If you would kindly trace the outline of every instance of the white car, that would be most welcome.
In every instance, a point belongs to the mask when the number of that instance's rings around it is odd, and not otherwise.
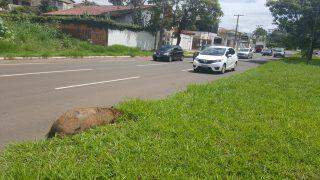
[[[234,71],[236,68],[238,61],[238,57],[236,52],[233,47],[219,46],[211,46],[200,52],[200,53],[195,59],[193,62],[193,67],[195,72],[199,72],[199,71],[207,69],[211,70],[215,72],[225,73],[226,70],[230,70]]]

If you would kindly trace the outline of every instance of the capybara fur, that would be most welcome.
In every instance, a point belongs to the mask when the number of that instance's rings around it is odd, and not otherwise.
[[[107,124],[113,124],[119,117],[123,115],[124,114],[120,111],[116,109],[112,108],[101,108],[97,107],[95,108],[81,108],[68,111],[61,116],[57,121],[55,121],[46,137],[49,138],[55,137],[56,135],[60,136],[73,135],[84,131],[90,128]]]

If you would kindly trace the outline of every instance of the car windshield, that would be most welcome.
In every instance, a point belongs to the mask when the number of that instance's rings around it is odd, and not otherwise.
[[[248,48],[242,48],[238,51],[241,52],[249,52],[251,50]]]
[[[279,48],[274,50],[277,52],[283,52],[285,50],[283,49]]]
[[[207,55],[220,56],[224,55],[226,51],[226,48],[220,48],[211,47],[207,48],[199,53],[202,55]]]
[[[168,45],[164,45],[166,46],[162,46],[159,50],[160,51],[165,51],[163,52],[171,50],[173,47],[174,46]]]

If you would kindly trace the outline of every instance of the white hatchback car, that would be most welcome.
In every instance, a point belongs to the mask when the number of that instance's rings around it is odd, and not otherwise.
[[[200,52],[200,53],[195,59],[193,63],[193,67],[195,72],[198,72],[205,69],[208,69],[216,72],[225,73],[226,70],[230,70],[234,71],[236,68],[238,61],[237,53],[236,52],[232,47],[220,46],[211,46]]]

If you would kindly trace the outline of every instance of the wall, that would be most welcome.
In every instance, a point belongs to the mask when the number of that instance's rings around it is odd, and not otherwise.
[[[155,45],[155,37],[151,33],[147,32],[135,32],[127,30],[119,31],[121,30],[110,30],[112,29],[107,30],[103,29],[90,27],[86,25],[70,24],[62,24],[59,28],[64,32],[69,34],[76,38],[89,41],[93,44],[109,46],[114,45],[122,45],[132,47],[136,47],[143,50],[153,50]]]
[[[151,34],[148,32],[135,32],[126,30],[122,31],[116,30],[109,30],[108,32],[109,37],[108,38],[108,45],[114,45],[118,44],[119,45],[123,45],[131,47],[137,47],[143,50],[150,50],[154,49],[155,41],[155,37]]]
[[[60,24],[60,29],[64,32],[69,34],[76,38],[89,41],[90,42],[93,44],[102,45],[108,45],[108,34],[107,30],[103,29],[97,28],[88,27],[87,25],[69,24],[62,24],[61,26]]]

